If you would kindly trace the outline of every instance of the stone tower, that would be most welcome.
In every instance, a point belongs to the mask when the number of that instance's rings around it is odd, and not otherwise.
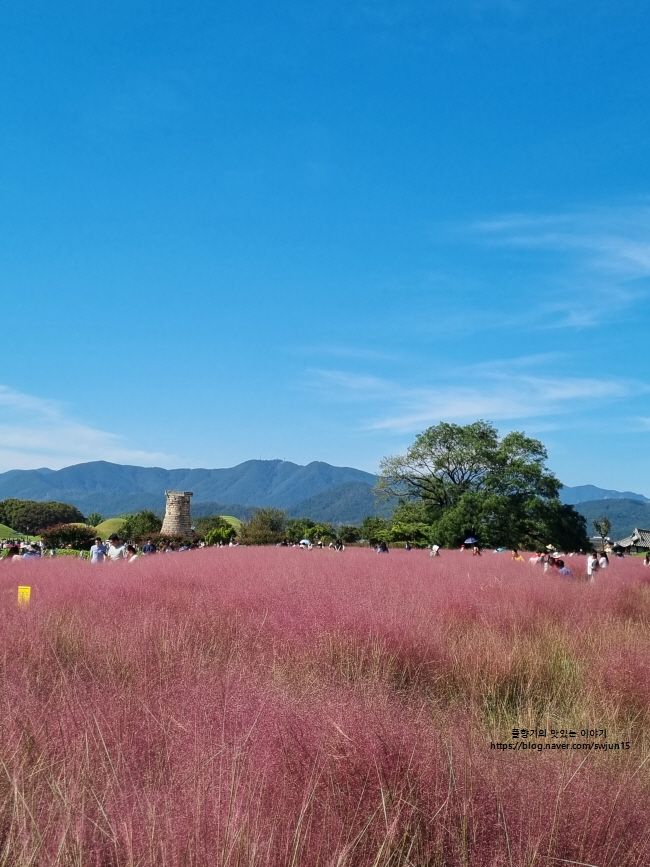
[[[166,506],[165,515],[161,529],[161,533],[173,536],[191,536],[192,532],[190,510],[190,499],[194,492],[165,491],[166,501]]]

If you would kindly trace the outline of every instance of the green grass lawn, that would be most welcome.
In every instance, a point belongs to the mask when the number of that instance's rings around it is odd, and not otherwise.
[[[3,524],[0,524],[0,539],[11,539],[16,538],[22,535],[18,533],[11,528]]]

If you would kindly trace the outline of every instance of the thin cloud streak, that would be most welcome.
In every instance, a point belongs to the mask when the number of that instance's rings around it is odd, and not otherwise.
[[[497,246],[547,249],[577,253],[582,262],[594,268],[627,276],[650,276],[650,205],[642,203],[635,205],[606,208],[579,209],[555,214],[515,214],[493,219],[475,221],[468,228],[489,243]]]
[[[45,467],[56,469],[76,463],[100,459],[119,463],[154,464],[168,464],[173,457],[164,453],[130,448],[119,434],[105,431],[70,417],[60,403],[20,392],[0,384],[0,409],[4,418],[0,424],[0,471],[19,468],[30,469]]]
[[[544,279],[544,294],[552,297],[544,303],[535,305],[535,320],[540,328],[594,328],[611,319],[624,317],[636,303],[648,297],[650,289],[645,283],[650,277],[650,205],[644,202],[636,205],[607,208],[579,209],[557,214],[514,214],[474,222],[469,225],[470,232],[491,247],[517,250],[546,251],[555,255],[555,274]]]
[[[497,421],[529,420],[536,424],[553,424],[553,419],[573,413],[577,415],[593,405],[619,401],[634,395],[650,392],[650,388],[639,383],[612,378],[538,376],[522,372],[515,359],[509,372],[503,368],[504,362],[499,362],[492,368],[486,365],[482,373],[475,369],[472,386],[447,380],[436,387],[405,387],[392,380],[337,371],[321,371],[314,383],[335,399],[358,400],[391,406],[392,411],[380,412],[379,416],[361,423],[364,430],[397,434],[413,433],[441,421],[465,422],[482,416]]]
[[[397,361],[400,357],[398,354],[382,350],[334,344],[312,344],[310,345],[297,347],[294,352],[301,355],[351,359],[363,361]]]

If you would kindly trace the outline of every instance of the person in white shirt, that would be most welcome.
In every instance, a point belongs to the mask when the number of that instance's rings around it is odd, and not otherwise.
[[[97,537],[94,544],[90,547],[90,563],[104,563],[107,553],[106,547],[102,541],[101,538]]]
[[[124,544],[122,544],[117,536],[112,536],[109,540],[108,548],[106,554],[110,562],[115,562],[126,558],[126,550]]]
[[[588,581],[592,583],[595,581],[595,574],[598,570],[599,566],[598,563],[598,559],[596,553],[592,551],[587,557],[587,573]]]

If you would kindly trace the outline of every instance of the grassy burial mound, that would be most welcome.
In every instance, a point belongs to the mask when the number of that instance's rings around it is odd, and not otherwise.
[[[0,523],[0,540],[14,539],[19,537],[21,535],[11,528],[5,525]]]
[[[120,517],[113,517],[103,521],[94,528],[102,539],[106,539],[115,534],[120,534],[127,520],[125,516]],[[239,533],[242,526],[242,521],[236,517],[223,514],[222,519],[228,523]]]
[[[119,533],[125,522],[126,518],[124,517],[113,517],[103,521],[95,527],[97,534],[103,539],[108,539],[111,535]]]
[[[650,575],[636,559],[617,560],[590,585],[582,579],[583,563],[572,557],[576,577],[570,580],[503,556],[447,552],[431,560],[425,551],[307,551],[277,548],[213,548],[97,567],[77,561],[27,563],[32,599],[28,609],[16,607],[16,587],[5,581],[0,591],[5,700],[0,709],[0,745],[6,782],[0,781],[0,864],[209,865],[384,867],[547,867],[552,863],[646,867],[650,860],[650,675]]]

